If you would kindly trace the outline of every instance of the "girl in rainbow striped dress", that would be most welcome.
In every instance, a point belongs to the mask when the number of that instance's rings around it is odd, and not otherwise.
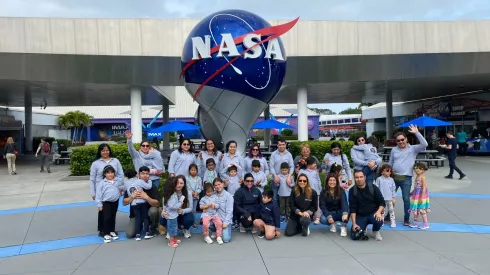
[[[429,227],[427,216],[427,213],[430,212],[430,207],[429,192],[427,186],[427,181],[424,172],[428,169],[426,165],[422,163],[417,163],[413,166],[416,174],[414,190],[411,192],[410,207],[409,212],[413,213],[413,221],[409,226],[413,228],[428,229]],[[419,213],[422,217],[423,223],[419,227],[418,220]]]

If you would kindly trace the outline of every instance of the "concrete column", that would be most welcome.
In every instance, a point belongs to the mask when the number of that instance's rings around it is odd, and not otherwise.
[[[306,86],[298,86],[297,95],[298,117],[298,130],[297,128],[298,136],[298,140],[301,141],[307,141],[308,139],[308,118],[307,95],[307,91]]]
[[[133,135],[132,139],[133,143],[141,143],[142,139],[142,87],[130,87],[131,111],[131,131]]]
[[[164,134],[163,132],[163,148],[162,157],[165,161],[166,160],[170,152],[170,134],[169,132],[165,132]],[[169,103],[166,99],[162,105],[162,116],[163,124],[167,124],[169,121]]]
[[[265,129],[264,132],[264,146],[268,147],[269,145],[270,147],[270,142],[271,130],[269,129]],[[270,105],[267,105],[266,109],[264,111],[264,119],[266,120],[270,119]]]
[[[386,99],[386,135],[387,139],[391,139],[393,134],[393,108],[392,91],[388,89],[387,88],[385,97]]]
[[[24,92],[25,92],[24,96],[25,118],[24,117],[25,137],[25,151],[28,152],[33,152],[33,145],[32,124],[32,96],[31,92],[30,87],[26,87]]]

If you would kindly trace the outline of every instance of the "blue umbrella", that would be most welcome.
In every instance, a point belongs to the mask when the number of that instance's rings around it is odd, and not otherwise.
[[[152,129],[148,132],[148,136],[154,136],[160,134],[164,132],[172,132],[181,131],[196,130],[201,128],[200,126],[179,121],[173,121],[171,122],[154,129]]]
[[[426,116],[422,116],[415,119],[399,125],[399,127],[408,127],[411,125],[415,125],[421,127],[427,127],[446,126],[450,126],[453,124],[448,122],[436,119],[431,117]]]
[[[292,129],[296,127],[294,127],[284,123],[282,123],[276,120],[270,119],[259,122],[255,123],[252,127],[252,129],[283,129],[287,128],[288,129]]]

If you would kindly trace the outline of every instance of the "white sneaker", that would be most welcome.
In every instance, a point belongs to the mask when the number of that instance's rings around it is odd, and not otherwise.
[[[334,233],[338,231],[336,229],[336,224],[331,224],[330,227],[330,231]]]
[[[242,233],[246,233],[246,229],[241,225],[240,226],[240,232]]]
[[[217,243],[220,245],[224,243],[221,237],[217,237]]]
[[[380,233],[380,231],[377,231],[372,233],[376,234],[375,235],[375,239],[378,241],[382,241],[382,237]]]
[[[208,244],[212,244],[213,242],[213,240],[208,236],[207,235],[204,239],[204,241]]]
[[[104,238],[104,243],[110,243],[112,238],[111,237],[110,235],[105,235]]]
[[[138,234],[135,236],[135,240],[137,241],[141,241],[141,237],[140,234]]]
[[[341,227],[341,231],[340,236],[342,237],[346,237],[347,235],[347,231],[346,227]]]
[[[211,232],[210,234],[210,238],[212,239],[216,239],[216,233],[215,232]]]
[[[259,233],[258,232],[258,230],[254,227],[252,227],[251,232],[253,234]]]
[[[168,233],[166,235],[166,239],[170,239],[170,237]]]
[[[390,227],[392,228],[396,228],[396,222],[393,221],[393,223],[392,221]]]
[[[307,231],[307,236],[311,235],[310,234],[310,228],[308,226]]]
[[[185,229],[183,231],[185,239],[186,238],[191,238],[191,234],[189,230]]]
[[[321,224],[320,223],[320,218],[319,220],[318,218],[314,220],[314,224],[317,225]]]
[[[110,232],[110,237],[111,235],[112,240],[117,240],[119,238],[117,234],[114,232]]]

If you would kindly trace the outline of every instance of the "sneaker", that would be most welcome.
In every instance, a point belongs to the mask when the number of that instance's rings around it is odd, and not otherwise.
[[[50,173],[51,173],[50,169],[48,169],[47,172]]]
[[[183,233],[185,238],[191,238],[191,234],[189,230],[185,229],[184,228]]]
[[[264,238],[265,236],[265,232],[264,231],[260,231],[258,235],[258,238]]]
[[[232,230],[238,229],[240,227],[238,223],[234,222],[233,222],[232,226]]]
[[[224,243],[222,239],[222,237],[217,237],[217,243],[220,245]]]
[[[459,180],[463,180],[466,176],[465,174],[461,175],[460,174]],[[14,173],[15,175],[15,172]]]
[[[317,225],[321,224],[320,223],[320,220],[318,218],[314,220],[314,224]]]
[[[168,246],[172,247],[173,248],[177,248],[178,246],[178,242],[174,239],[168,242]]]
[[[449,176],[445,176],[444,178],[449,179],[453,179],[453,176],[447,175]]]
[[[140,234],[136,234],[135,239],[137,241],[141,241],[141,237]]]
[[[253,234],[257,234],[258,232],[258,230],[253,226],[251,230],[252,235]]]
[[[336,227],[336,225],[335,224],[331,224],[330,227],[330,231],[334,233],[337,232]]]
[[[110,243],[111,242],[111,238],[110,235],[105,235],[104,238],[104,243]]]
[[[112,240],[117,240],[119,238],[117,234],[114,232],[110,232],[110,237],[111,235]]]
[[[426,229],[429,229],[429,224],[428,223],[424,223],[418,228],[424,230]]]
[[[195,223],[191,226],[196,229],[198,228],[198,225]]]
[[[153,235],[149,233],[151,232],[146,232],[146,234],[144,238],[145,239],[149,239],[153,238]]]
[[[309,226],[303,226],[302,229],[302,236],[308,236],[310,233]]]
[[[285,215],[281,215],[280,219],[280,223],[284,223],[288,220],[287,219]]]
[[[210,234],[210,238],[213,239],[215,239],[217,237],[215,232],[211,232]]]
[[[417,228],[418,226],[418,222],[413,222],[409,224],[409,227],[413,228]]]
[[[45,170],[40,170],[41,173],[45,172],[43,171]]]
[[[342,237],[346,237],[347,235],[347,231],[346,227],[341,227],[341,231],[340,236]]]
[[[382,241],[382,235],[381,237],[380,231],[375,231],[377,232],[373,232],[375,236],[375,239],[378,241]]]
[[[240,233],[246,233],[246,229],[241,225],[240,226]]]
[[[166,239],[170,240],[170,237],[168,233],[166,235]]]
[[[390,227],[392,228],[396,228],[396,222],[393,221],[393,223],[392,221]]]
[[[209,236],[205,236],[207,237],[204,237],[204,241],[208,244],[212,244],[213,242],[213,241]]]

